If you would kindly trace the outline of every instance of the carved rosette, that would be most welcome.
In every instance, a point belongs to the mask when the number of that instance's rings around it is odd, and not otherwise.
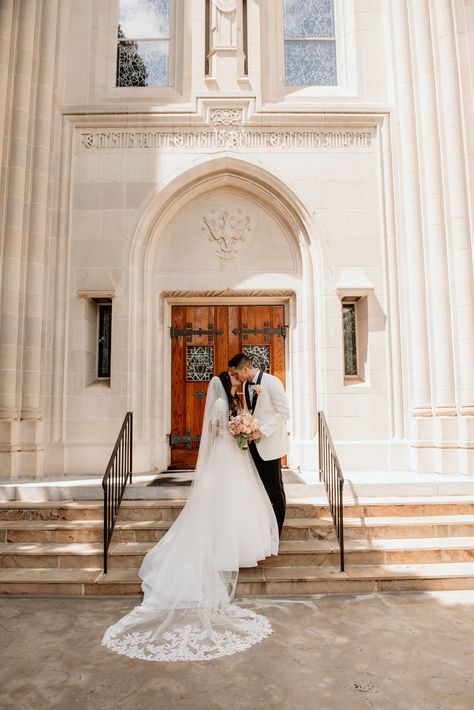
[[[251,216],[245,214],[242,209],[230,210],[231,209],[211,208],[201,217],[201,228],[203,232],[208,235],[209,240],[215,244],[218,257],[225,261],[233,260],[237,255],[239,245],[243,242],[252,230]]]

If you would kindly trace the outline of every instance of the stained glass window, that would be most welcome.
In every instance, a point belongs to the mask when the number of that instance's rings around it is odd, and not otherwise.
[[[117,75],[116,86],[121,87],[167,86],[169,79],[170,15],[170,0],[120,0],[120,6],[118,32],[117,63]]]
[[[112,317],[112,306],[107,304],[99,304],[99,322],[98,345],[98,378],[110,378],[111,362],[111,339]]]
[[[244,346],[243,351],[252,362],[253,366],[265,372],[269,372],[270,368],[270,345],[253,345],[251,346]]]
[[[284,0],[285,54],[285,86],[303,86],[337,85],[334,0]]]
[[[214,346],[190,346],[187,347],[187,373],[186,377],[187,381],[201,382],[202,381],[210,381],[214,374]]]
[[[354,303],[344,303],[342,307],[343,313],[343,328],[344,350],[344,371],[346,376],[357,376],[358,372],[357,365],[356,330],[356,307]]]

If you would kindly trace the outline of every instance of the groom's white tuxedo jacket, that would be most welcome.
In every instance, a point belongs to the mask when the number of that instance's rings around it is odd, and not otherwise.
[[[262,393],[258,395],[253,414],[259,423],[259,428],[262,434],[262,438],[256,445],[259,454],[263,460],[271,460],[280,458],[288,453],[288,437],[286,422],[289,418],[289,407],[287,397],[282,383],[278,378],[263,372],[261,382]],[[247,382],[244,383],[244,391],[245,407],[248,411],[246,391]]]

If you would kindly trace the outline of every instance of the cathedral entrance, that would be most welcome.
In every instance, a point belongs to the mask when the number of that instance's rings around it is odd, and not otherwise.
[[[170,446],[171,450],[171,469],[193,469],[196,462],[208,383],[213,376],[226,369],[229,358],[241,351],[247,354],[257,368],[275,375],[285,384],[285,341],[286,331],[283,305],[184,305],[172,307],[172,325],[170,331],[172,344],[171,357],[172,381]]]

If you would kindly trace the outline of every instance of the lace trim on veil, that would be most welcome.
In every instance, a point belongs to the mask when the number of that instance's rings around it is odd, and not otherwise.
[[[232,603],[222,616],[217,611],[209,615],[201,610],[191,618],[190,609],[186,612],[187,623],[170,624],[169,619],[164,621],[169,630],[162,632],[158,644],[155,640],[155,632],[149,629],[142,631],[127,631],[131,622],[141,620],[141,607],[136,607],[129,614],[107,630],[101,644],[122,655],[148,661],[191,661],[208,660],[246,650],[255,644],[261,642],[272,633],[272,628],[267,618],[251,610],[244,609]]]

